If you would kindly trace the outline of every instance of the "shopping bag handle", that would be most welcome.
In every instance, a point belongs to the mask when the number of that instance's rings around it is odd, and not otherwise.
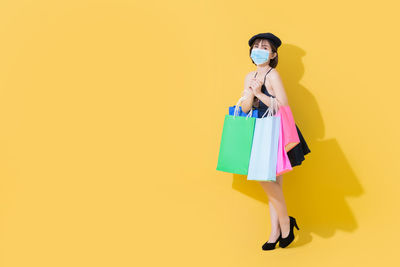
[[[235,107],[233,116],[234,120],[237,115],[238,117],[239,110],[239,106],[242,101],[248,98],[246,97],[248,96],[242,96],[238,101]],[[249,113],[247,114],[246,119],[250,117],[252,117],[252,110],[253,112],[252,108],[251,108]]]
[[[278,103],[276,99],[277,98],[270,97],[271,101],[271,105],[266,111],[263,115],[262,117],[263,119],[266,114],[267,116],[265,117],[269,117],[275,115],[276,113],[279,109]]]

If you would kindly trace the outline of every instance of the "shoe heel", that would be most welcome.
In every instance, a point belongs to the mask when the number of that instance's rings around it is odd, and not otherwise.
[[[294,225],[297,229],[298,231],[299,229],[299,228],[296,221],[294,221]]]

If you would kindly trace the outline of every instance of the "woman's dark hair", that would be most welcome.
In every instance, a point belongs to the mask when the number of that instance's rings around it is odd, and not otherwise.
[[[276,46],[271,42],[267,39],[263,39],[257,38],[253,43],[250,48],[249,55],[250,56],[251,56],[252,48],[253,50],[254,45],[262,40],[267,40],[272,50],[272,52],[275,52],[276,54],[276,56],[272,59],[270,59],[269,66],[275,68],[277,66],[278,62],[278,55]],[[254,61],[250,58],[252,60],[253,64],[258,65],[254,63]]]

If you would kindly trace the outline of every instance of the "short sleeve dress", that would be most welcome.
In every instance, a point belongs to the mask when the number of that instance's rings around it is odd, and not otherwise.
[[[305,159],[305,155],[311,152],[303,136],[296,123],[295,123],[299,138],[300,143],[295,146],[290,150],[287,153],[289,159],[292,167],[300,165]],[[258,114],[258,118],[261,118],[266,111],[270,108],[266,105],[260,100],[259,101]],[[268,74],[272,69],[272,67],[266,74],[264,78],[264,82],[260,91],[268,96],[275,98],[275,96],[270,95],[266,89],[265,83],[265,79]],[[257,73],[256,73],[254,77],[256,77]]]

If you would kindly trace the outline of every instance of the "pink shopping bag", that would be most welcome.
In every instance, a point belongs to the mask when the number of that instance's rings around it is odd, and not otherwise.
[[[296,127],[292,112],[289,105],[285,105],[287,106],[280,106],[279,109],[278,114],[280,114],[281,118],[283,140],[284,149],[286,153],[292,149],[295,146],[300,143],[300,142]]]
[[[292,168],[291,163],[287,154],[285,150],[284,136],[283,132],[284,128],[284,123],[283,118],[288,117],[285,115],[287,112],[285,109],[281,110],[282,106],[279,107],[277,102],[275,98],[271,98],[271,107],[267,108],[273,113],[271,114],[275,114],[274,117],[278,117],[279,119],[279,136],[277,153],[276,170],[276,176],[286,173],[292,170]],[[285,108],[287,107],[282,107]],[[287,125],[287,120],[286,123]]]
[[[281,118],[279,138],[278,147],[277,163],[276,172],[276,176],[283,174],[292,170],[292,167],[288,156],[285,150],[285,146],[283,140],[283,128],[282,117],[282,113],[278,112],[277,115]]]

